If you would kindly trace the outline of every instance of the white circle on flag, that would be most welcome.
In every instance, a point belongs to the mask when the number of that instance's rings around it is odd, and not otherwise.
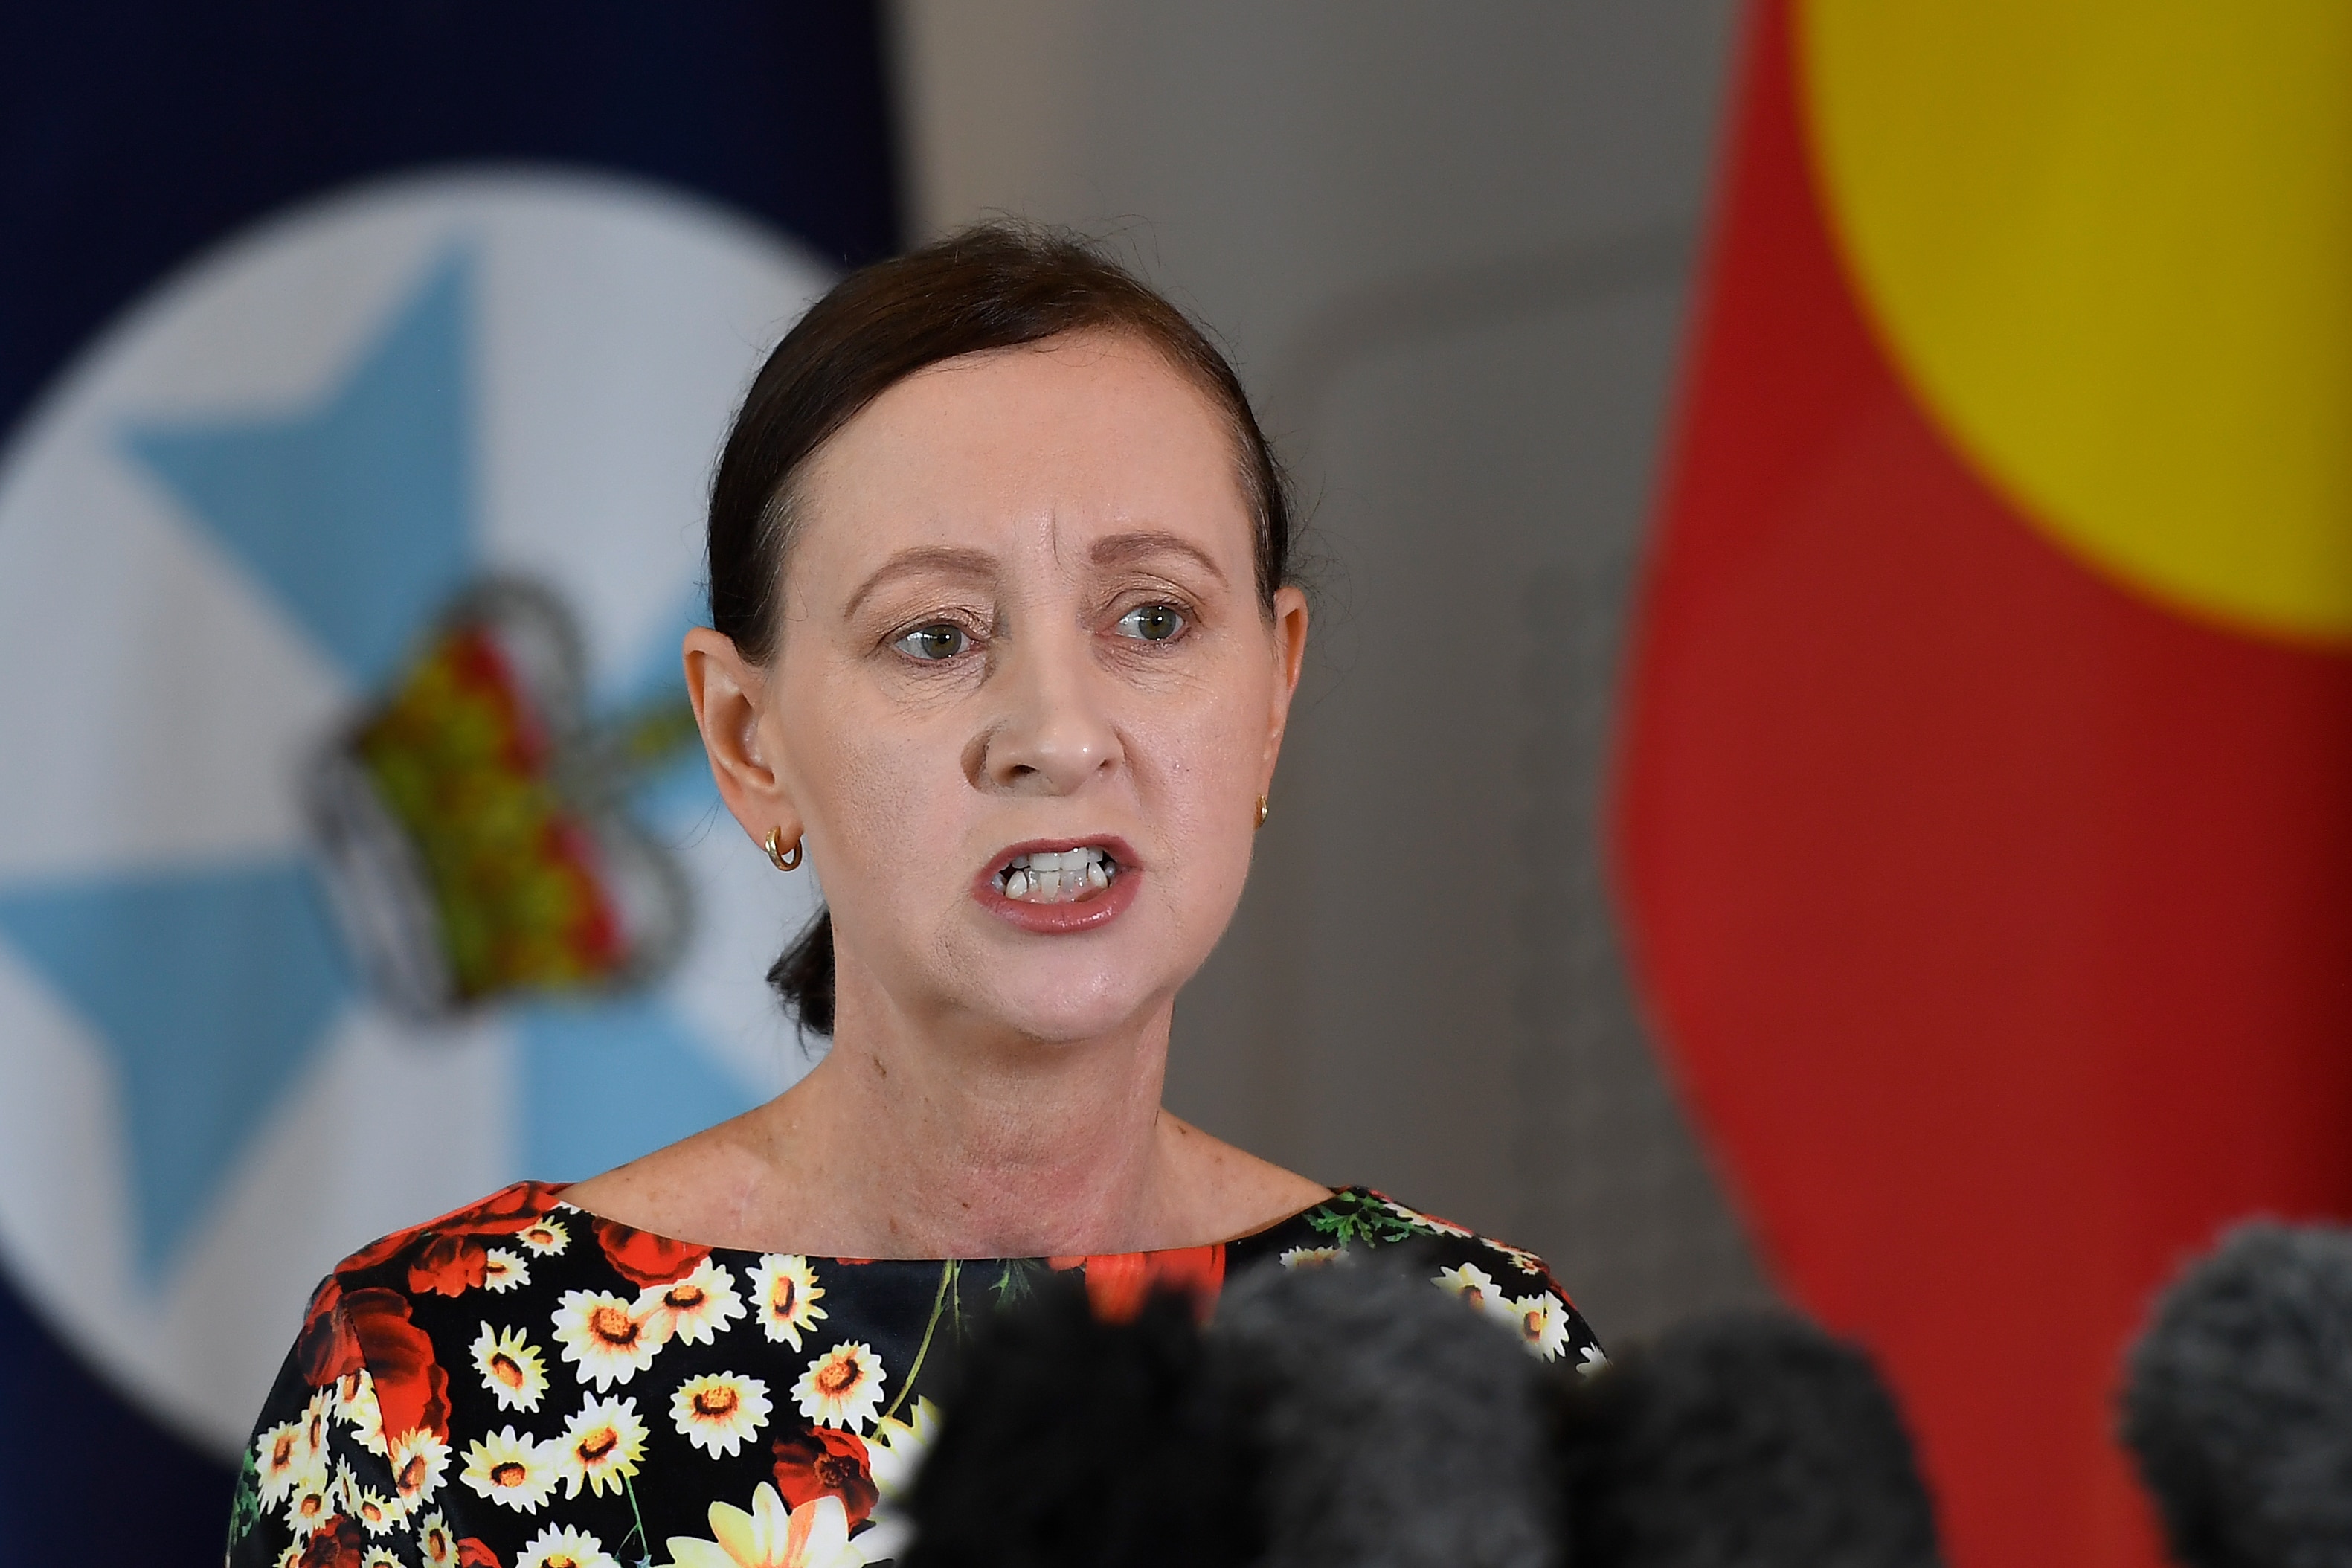
[[[521,1178],[579,1179],[779,1092],[812,1058],[763,982],[766,964],[816,906],[810,875],[779,876],[719,808],[698,745],[677,732],[679,631],[700,613],[702,509],[719,442],[759,360],[831,279],[823,264],[764,230],[692,198],[616,178],[500,169],[357,186],[254,226],[194,261],[131,307],[57,381],[0,454],[0,1268],[63,1337],[146,1409],[216,1453],[235,1453],[295,1332],[311,1285],[356,1245]],[[458,717],[366,731],[378,782],[427,778],[425,826],[385,860],[421,889],[457,864],[495,918],[383,902],[334,856],[320,806],[326,759],[357,755],[359,727],[398,700],[425,713]],[[532,679],[451,688],[435,659],[519,603],[542,622]],[[520,838],[520,861],[435,859],[487,842],[465,781],[489,776],[556,814]],[[419,924],[448,934],[443,976],[492,975],[436,1008],[397,993],[390,952]],[[588,778],[572,760],[623,734],[659,740]],[[580,968],[579,983],[505,985],[525,961]],[[542,931],[521,878],[576,899]],[[484,712],[509,727],[454,763]]]

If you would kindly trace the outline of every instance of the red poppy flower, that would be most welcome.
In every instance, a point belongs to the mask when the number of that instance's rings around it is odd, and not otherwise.
[[[362,1364],[362,1352],[347,1319],[341,1310],[341,1290],[339,1279],[330,1276],[314,1292],[297,1342],[297,1355],[305,1378],[314,1387],[325,1386],[360,1369]]]
[[[418,1237],[428,1234],[449,1235],[510,1235],[528,1227],[552,1206],[565,1184],[516,1183],[470,1205],[377,1240],[348,1257],[337,1268],[341,1274],[374,1267],[393,1258]]]
[[[298,1568],[362,1568],[365,1540],[359,1521],[347,1516],[338,1515],[330,1518],[311,1535],[299,1560]]]
[[[411,1260],[407,1271],[408,1289],[413,1292],[432,1292],[455,1298],[468,1289],[483,1286],[487,1272],[487,1247],[471,1237],[438,1233],[432,1236]]]
[[[430,1338],[411,1322],[409,1301],[396,1290],[371,1287],[343,1295],[340,1310],[372,1378],[386,1438],[393,1438],[422,1426],[446,1439],[449,1415],[446,1372],[437,1364]]]
[[[458,1542],[458,1568],[503,1568],[499,1560],[492,1550],[478,1538],[463,1536]]]
[[[592,1223],[597,1240],[612,1267],[642,1288],[671,1282],[689,1273],[709,1256],[710,1247],[691,1246],[609,1220],[595,1218]]]
[[[1106,1321],[1121,1322],[1136,1318],[1151,1294],[1160,1290],[1190,1292],[1199,1314],[1205,1321],[1222,1288],[1225,1260],[1223,1244],[1200,1247],[1143,1253],[1051,1258],[1049,1264],[1055,1268],[1083,1268],[1086,1290],[1095,1316]]]
[[[815,1497],[830,1495],[839,1498],[852,1529],[869,1516],[879,1496],[871,1477],[866,1445],[856,1434],[828,1427],[814,1427],[777,1436],[773,1442],[775,1484],[789,1508],[796,1510]]]

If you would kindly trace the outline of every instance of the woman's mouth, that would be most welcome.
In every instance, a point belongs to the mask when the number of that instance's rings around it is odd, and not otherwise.
[[[1122,872],[1118,863],[1105,847],[1088,845],[1060,850],[1038,851],[1015,855],[995,877],[997,890],[1008,900],[1036,904],[1072,903],[1106,892]]]
[[[975,879],[974,896],[982,907],[1019,929],[1036,934],[1063,934],[1095,929],[1115,919],[1133,903],[1141,869],[1123,841],[1114,840],[1086,843],[1034,843],[1011,848],[999,863]]]

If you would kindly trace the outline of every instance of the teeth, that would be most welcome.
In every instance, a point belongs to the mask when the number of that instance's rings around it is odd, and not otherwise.
[[[1013,857],[1000,878],[1000,886],[1006,898],[1038,902],[1072,901],[1088,893],[1107,889],[1115,873],[1115,863],[1105,850],[1092,847],[1082,847],[1062,851],[1040,851]]]

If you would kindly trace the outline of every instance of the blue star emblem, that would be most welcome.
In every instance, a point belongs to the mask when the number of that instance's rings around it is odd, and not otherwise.
[[[151,1283],[163,1278],[236,1161],[361,995],[308,854],[292,852],[231,863],[0,888],[0,932],[72,1009],[106,1051],[115,1076],[131,1157],[139,1265]],[[121,453],[244,571],[355,691],[369,692],[394,671],[419,631],[477,567],[470,261],[458,251],[432,265],[336,384],[306,407],[203,420],[133,422],[121,430]],[[744,1109],[753,1097],[747,1085],[715,1068],[686,1021],[656,995],[595,1005],[531,1004],[510,1012],[527,1093],[517,1152],[533,1175],[583,1175]],[[694,773],[682,768],[658,783],[673,804]]]

